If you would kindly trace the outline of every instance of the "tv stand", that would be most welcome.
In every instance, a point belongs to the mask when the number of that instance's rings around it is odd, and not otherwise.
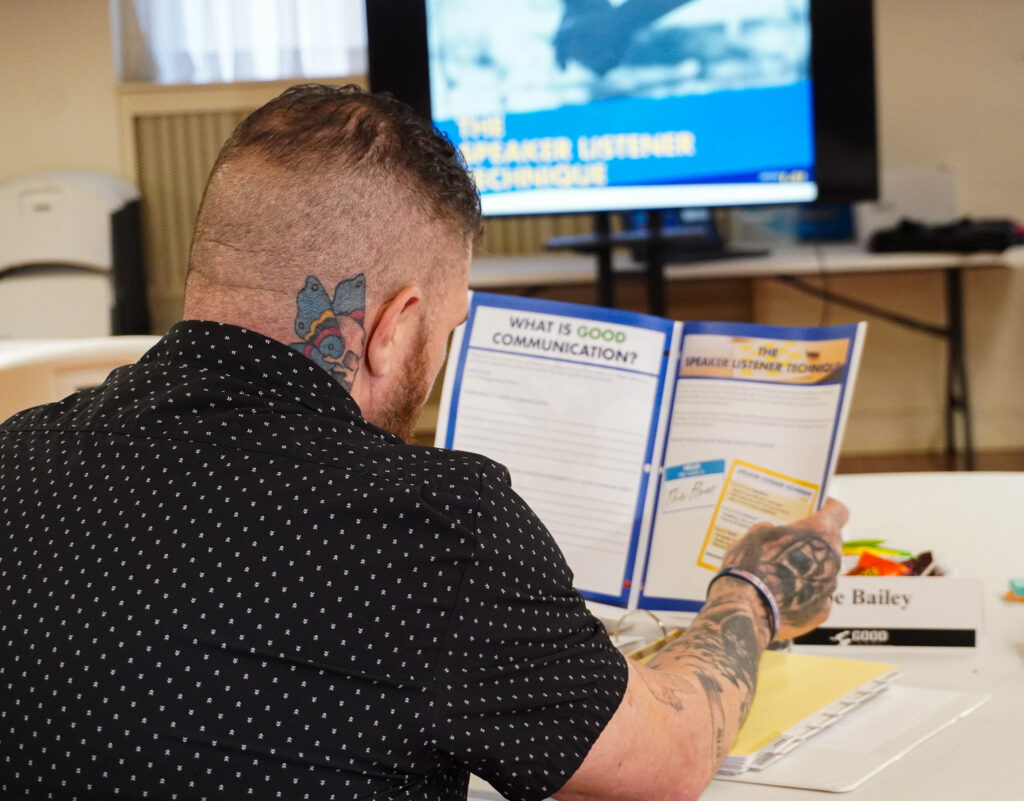
[[[594,254],[597,259],[598,303],[606,307],[615,307],[615,274],[612,268],[612,252],[614,247],[627,246],[632,248],[635,259],[643,264],[648,296],[648,309],[651,314],[665,316],[666,311],[664,267],[667,261],[678,263],[744,257],[766,256],[768,251],[752,251],[738,252],[725,249],[717,235],[709,236],[708,230],[690,226],[665,226],[662,210],[649,210],[647,214],[647,228],[611,232],[610,212],[594,213],[594,232],[589,234],[553,237],[545,245],[550,250],[570,250],[580,253]]]

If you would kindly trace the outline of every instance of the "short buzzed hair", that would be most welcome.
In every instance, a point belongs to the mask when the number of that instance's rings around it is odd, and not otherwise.
[[[482,231],[479,195],[458,149],[411,108],[388,94],[371,94],[354,85],[336,86],[305,84],[289,88],[242,121],[225,144],[215,164],[197,216],[190,270],[208,270],[205,246],[227,246],[247,255],[254,270],[263,262],[281,264],[301,260],[314,269],[345,251],[353,272],[371,271],[374,260],[380,262],[392,219],[404,219],[413,211],[421,221],[438,224],[466,245],[476,244]]]
[[[308,84],[293,86],[243,120],[225,144],[218,158],[218,165],[237,156],[247,150],[281,166],[304,171],[328,169],[339,161],[395,172],[408,180],[408,188],[422,198],[424,207],[430,209],[470,240],[477,238],[480,227],[480,203],[476,188],[458,151],[451,142],[405,104],[386,93],[370,94],[355,85],[337,86]]]

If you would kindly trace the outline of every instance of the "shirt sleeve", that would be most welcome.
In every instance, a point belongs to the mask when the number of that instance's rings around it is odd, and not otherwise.
[[[507,472],[490,467],[483,476],[477,526],[478,547],[464,574],[460,597],[453,611],[438,670],[438,694],[435,701],[436,746],[513,801],[541,799],[560,789],[578,768],[623,698],[628,673],[624,657],[613,647],[602,624],[588,610],[572,585],[572,574],[551,535],[529,507],[509,486]]]

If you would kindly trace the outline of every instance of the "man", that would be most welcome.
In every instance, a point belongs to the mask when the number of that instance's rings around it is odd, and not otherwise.
[[[14,416],[0,432],[0,795],[51,798],[238,799],[461,798],[471,769],[512,798],[693,798],[702,791],[735,735],[753,694],[757,658],[772,636],[790,637],[825,618],[838,564],[836,549],[845,511],[835,504],[795,527],[758,527],[725,560],[738,571],[711,583],[707,605],[692,627],[649,668],[627,665],[571,588],[571,574],[546,530],[509,486],[505,469],[481,457],[403,443],[443,360],[448,333],[465,318],[468,265],[479,227],[479,199],[452,146],[396,101],[347,88],[292,88],[241,123],[215,164],[197,219],[182,322],[135,365],[116,370],[102,386]]]

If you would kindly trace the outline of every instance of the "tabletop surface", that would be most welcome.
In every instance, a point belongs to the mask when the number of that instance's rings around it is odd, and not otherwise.
[[[1024,494],[1024,473],[953,473],[850,475],[837,477],[832,492],[850,506],[851,520],[844,536],[857,539],[878,538],[911,550],[931,549],[954,575],[981,579],[983,590],[984,626],[975,649],[955,649],[874,647],[842,650],[841,655],[897,663],[903,672],[897,682],[911,686],[990,693],[992,700],[924,742],[853,791],[836,795],[784,788],[714,781],[702,798],[715,800],[772,801],[835,797],[850,801],[903,801],[907,799],[985,799],[989,801],[1016,801],[1024,797],[1024,771],[1020,770],[1024,747],[1024,729],[1020,719],[1024,709],[1024,605],[1002,600],[1010,577],[1024,575],[1024,528],[1016,503]],[[835,647],[803,647],[802,652],[838,655]]]
[[[842,243],[817,246],[798,245],[776,250],[767,255],[683,263],[668,263],[665,268],[666,277],[673,280],[689,280],[783,276],[804,276],[832,273],[842,274],[939,270],[953,268],[1024,268],[1024,245],[1010,248],[1000,253],[902,253],[880,254],[867,252],[855,244]],[[595,256],[558,253],[545,253],[522,256],[479,256],[474,259],[470,274],[470,287],[476,289],[591,283],[596,279]],[[616,274],[638,273],[644,266],[620,256],[612,260]]]
[[[1024,724],[1024,604],[1002,600],[1010,577],[1024,577],[1024,525],[1017,507],[1024,496],[1024,473],[943,473],[905,473],[837,476],[830,492],[850,506],[851,520],[843,535],[848,539],[883,539],[906,550],[931,550],[952,575],[979,578],[983,589],[984,624],[976,648],[901,648],[881,646],[841,649],[834,647],[797,647],[797,651],[897,663],[902,672],[897,682],[908,686],[987,693],[991,700],[919,745],[854,790],[840,794],[714,780],[701,799],[712,801],[808,801],[831,798],[844,801],[903,801],[918,799],[971,799],[977,801],[1019,801],[1024,798]],[[496,798],[476,778],[471,784],[474,798]]]

